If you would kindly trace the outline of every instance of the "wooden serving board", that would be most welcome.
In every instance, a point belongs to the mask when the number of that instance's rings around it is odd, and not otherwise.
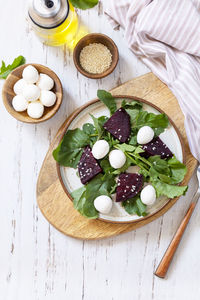
[[[57,146],[61,136],[62,128],[66,125],[67,119],[59,130],[47,153],[40,172],[37,184],[37,200],[39,208],[47,220],[56,228],[63,233],[69,236],[80,239],[98,239],[105,238],[133,230],[146,224],[156,219],[165,213],[177,200],[177,198],[170,201],[162,210],[150,217],[144,220],[142,219],[136,223],[122,224],[114,224],[105,222],[98,220],[89,220],[83,217],[73,208],[73,204],[70,199],[68,199],[62,187],[57,175],[56,164],[52,156],[52,151]],[[182,135],[185,144],[186,162],[188,170],[184,180],[184,184],[188,183],[197,165],[197,162],[191,154],[189,148],[184,127],[184,117],[176,99],[166,85],[161,82],[158,78],[151,73],[145,75],[131,80],[112,90],[113,95],[128,95],[140,97],[151,102],[159,107],[166,112],[176,124]]]

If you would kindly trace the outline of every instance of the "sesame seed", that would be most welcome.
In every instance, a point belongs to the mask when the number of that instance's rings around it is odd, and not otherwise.
[[[98,74],[102,73],[107,70],[110,66],[112,62],[112,55],[109,49],[104,45],[100,43],[92,43],[87,46],[86,46],[81,50],[80,57],[80,63],[84,70],[90,73],[94,74]]]

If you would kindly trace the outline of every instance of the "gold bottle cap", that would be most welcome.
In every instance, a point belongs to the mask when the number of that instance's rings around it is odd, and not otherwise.
[[[67,18],[69,11],[69,5],[68,0],[32,0],[31,4],[30,4],[28,12],[31,19],[34,23],[40,27],[48,29],[57,27],[58,26]]]

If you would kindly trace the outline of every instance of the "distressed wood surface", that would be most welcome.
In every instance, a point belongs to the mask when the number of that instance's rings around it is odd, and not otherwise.
[[[48,148],[58,129],[70,113],[89,99],[96,98],[96,89],[101,88],[109,90],[125,81],[148,72],[147,68],[127,49],[126,43],[123,39],[123,30],[113,31],[103,13],[102,4],[91,10],[79,13],[81,20],[87,25],[91,32],[102,32],[113,38],[119,48],[120,56],[119,64],[113,74],[106,78],[98,81],[90,80],[77,73],[72,60],[72,54],[65,48],[52,48],[44,46],[37,40],[29,26],[26,17],[26,6],[29,1],[21,0],[16,1],[8,0],[3,2],[0,12],[0,34],[1,40],[0,57],[8,63],[21,53],[27,58],[27,62],[41,63],[53,69],[61,79],[64,87],[64,97],[62,105],[58,113],[51,119],[46,122],[36,125],[20,123],[8,114],[2,103],[0,107],[0,176],[1,180],[0,189],[1,196],[0,223],[0,300],[53,300],[57,299],[62,300],[161,300],[199,300],[200,294],[200,287],[199,283],[200,273],[199,255],[200,251],[200,237],[199,233],[200,221],[199,209],[200,203],[198,203],[170,269],[166,281],[155,277],[153,273],[189,205],[190,200],[189,196],[180,199],[169,212],[154,222],[137,230],[115,237],[98,241],[80,241],[65,236],[56,230],[48,223],[40,212],[36,202],[36,184],[39,171]],[[195,187],[196,183],[195,177],[190,184],[190,196]],[[3,80],[0,84],[2,89]]]
[[[63,233],[72,237],[82,239],[99,239],[109,237],[135,229],[145,225],[155,220],[161,216],[170,208],[174,205],[178,198],[171,200],[160,210],[155,214],[138,220],[133,223],[127,224],[114,224],[97,220],[89,220],[81,216],[73,207],[72,201],[67,196],[59,180],[56,167],[56,163],[52,156],[52,152],[59,144],[61,138],[65,132],[66,128],[76,115],[76,110],[64,123],[59,130],[49,149],[39,174],[37,185],[37,200],[39,207],[44,215],[51,224]],[[164,84],[151,73],[149,73],[131,80],[114,89],[112,93],[118,95],[126,95],[138,97],[142,97],[145,96],[145,100],[150,100],[152,104],[156,104],[160,108],[173,120],[175,120],[175,124],[181,134],[180,136],[183,148],[184,158],[188,171],[181,185],[187,185],[197,165],[197,163],[190,152],[184,127],[184,118],[176,99],[165,84]]]

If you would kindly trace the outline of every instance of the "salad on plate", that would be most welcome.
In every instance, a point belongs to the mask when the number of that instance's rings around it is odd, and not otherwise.
[[[162,140],[160,136],[167,128],[169,124],[168,117],[164,114],[155,114],[144,110],[143,103],[136,100],[128,101],[124,99],[121,103],[121,107],[117,108],[116,99],[109,92],[102,90],[98,90],[97,95],[100,101],[106,105],[110,112],[110,117],[104,116],[97,117],[91,115],[93,123],[86,123],[80,128],[73,129],[67,131],[59,145],[53,152],[54,159],[62,166],[77,169],[77,175],[80,179],[82,186],[70,194],[73,199],[74,208],[82,215],[88,218],[93,219],[98,218],[100,214],[110,214],[114,202],[120,203],[123,208],[128,214],[143,217],[147,215],[148,207],[153,206],[160,196],[164,196],[170,199],[184,195],[187,190],[187,186],[180,186],[187,171],[186,166],[176,158],[172,152]]]

